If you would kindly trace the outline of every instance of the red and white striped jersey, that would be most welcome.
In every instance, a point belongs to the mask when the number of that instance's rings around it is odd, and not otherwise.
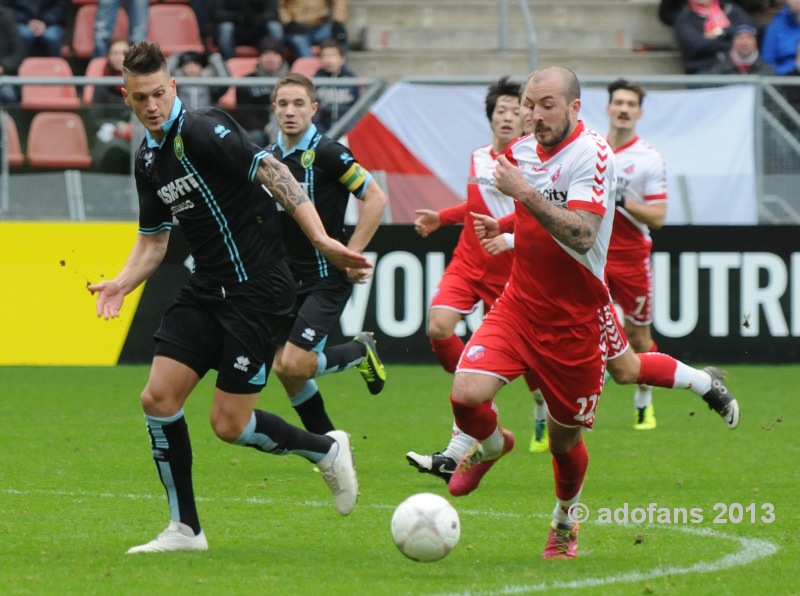
[[[617,165],[617,192],[624,194],[626,202],[636,202],[642,204],[666,203],[667,199],[666,166],[663,157],[660,152],[647,142],[636,136],[633,140],[615,150]],[[636,220],[627,210],[619,208],[616,213],[609,253],[609,258],[613,258],[616,253],[624,253],[630,258],[646,257],[651,252],[652,242],[648,226]]]
[[[466,266],[463,271],[473,279],[480,280],[488,284],[504,284],[508,279],[513,259],[513,252],[507,251],[496,256],[489,255],[483,248],[474,230],[474,224],[470,212],[485,214],[497,219],[514,212],[514,200],[496,189],[494,175],[497,155],[490,144],[477,149],[472,153],[466,201],[460,205],[439,211],[441,225],[463,223],[465,227],[462,231],[451,262],[459,261]]]
[[[532,135],[517,140],[505,151],[509,160],[520,167],[527,182],[553,204],[565,209],[588,211],[603,217],[594,245],[586,254],[580,254],[557,241],[521,203],[516,203],[515,257],[510,280],[505,292],[530,307],[526,315],[531,321],[552,325],[564,325],[596,319],[599,308],[608,304],[610,299],[604,276],[604,270],[614,217],[613,203],[616,189],[616,170],[614,154],[603,136],[587,129],[581,121],[575,131],[552,151],[545,151]]]

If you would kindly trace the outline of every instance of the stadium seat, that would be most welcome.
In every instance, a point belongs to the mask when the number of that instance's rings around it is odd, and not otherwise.
[[[100,77],[104,76],[105,67],[107,60],[105,57],[100,57],[94,58],[88,63],[85,73],[85,77]],[[82,101],[84,105],[91,105],[93,101],[95,85],[86,85],[83,89]]]
[[[97,0],[71,0],[71,3],[76,6],[79,6],[89,4],[97,4]]]
[[[87,169],[91,167],[92,161],[89,151],[86,129],[82,120],[75,112],[48,112],[44,111],[35,115],[31,122],[28,138],[27,153],[30,166],[36,168]]]
[[[314,56],[312,57],[298,57],[292,64],[290,71],[296,73],[301,73],[312,79],[321,66],[321,58]]]
[[[74,21],[71,40],[72,51],[77,58],[87,59],[93,56],[95,43],[94,30],[97,8],[96,4],[86,4],[78,8]],[[122,8],[118,8],[114,30],[110,39],[127,39],[129,30],[129,22],[128,13]]]
[[[259,60],[254,57],[234,57],[227,60],[226,63],[230,76],[235,78],[244,76],[254,71]],[[224,109],[236,109],[236,87],[230,87],[219,100],[219,106]]]
[[[24,156],[22,152],[20,140],[16,124],[12,117],[7,112],[4,116],[4,128],[7,142],[6,147],[6,154],[8,161],[9,168],[18,168],[24,166]]]
[[[154,4],[150,6],[149,16],[148,39],[159,43],[165,55],[190,51],[205,52],[205,47],[202,42],[196,16],[191,7],[185,4]]]
[[[62,85],[23,85],[20,104],[23,109],[38,110],[77,110],[80,106],[80,101],[74,85],[60,84]],[[63,57],[27,57],[21,64],[18,70],[19,77],[72,77],[73,73],[69,64]]]

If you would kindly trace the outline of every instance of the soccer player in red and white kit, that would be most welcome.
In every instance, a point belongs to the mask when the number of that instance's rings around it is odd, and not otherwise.
[[[477,308],[479,302],[483,301],[485,312],[490,309],[508,281],[513,258],[514,234],[506,233],[485,241],[485,248],[477,237],[470,212],[488,214],[497,220],[514,212],[513,198],[496,191],[493,175],[497,156],[504,152],[510,143],[522,135],[523,129],[520,107],[520,84],[512,82],[506,75],[490,85],[484,103],[493,136],[491,143],[478,148],[472,152],[466,202],[440,210],[418,209],[414,228],[424,239],[444,225],[464,224],[452,257],[431,301],[428,319],[428,332],[433,352],[445,370],[453,374],[464,347],[464,340],[454,331],[457,323]],[[459,460],[474,447],[475,439],[464,433],[454,423],[449,444],[445,449],[428,455],[411,451],[406,454],[407,461],[420,472],[432,474],[448,482]],[[531,451],[547,451],[546,408],[543,399],[535,384],[527,383],[536,401],[534,412],[535,426]]]
[[[495,462],[514,447],[514,436],[498,424],[498,412],[493,399],[503,384],[531,370],[545,398],[549,412],[548,426],[558,499],[544,557],[575,555],[578,534],[567,516],[568,507],[578,501],[588,461],[581,428],[591,428],[603,384],[606,356],[606,320],[610,302],[603,271],[612,227],[616,169],[614,154],[602,136],[585,128],[578,116],[581,104],[579,84],[574,72],[562,67],[549,67],[530,74],[522,100],[529,109],[534,133],[512,144],[498,161],[495,171],[496,189],[516,199],[515,256],[508,285],[468,343],[459,362],[452,389],[451,401],[457,426],[480,441],[474,451],[461,460],[448,485],[452,495],[469,494]],[[561,549],[556,530],[569,542]]]
[[[516,236],[515,259],[508,287],[468,343],[458,366],[450,398],[458,427],[480,440],[474,451],[461,460],[448,485],[452,495],[464,495],[474,490],[491,466],[514,447],[514,435],[499,426],[494,396],[503,384],[531,369],[549,407],[548,425],[555,476],[557,502],[543,558],[569,558],[577,556],[578,525],[569,516],[569,507],[579,501],[588,459],[581,428],[591,428],[604,377],[606,358],[614,358],[612,374],[619,383],[637,382],[692,389],[733,428],[738,424],[738,407],[715,368],[698,371],[664,354],[634,355],[618,324],[604,279],[604,268],[612,227],[616,169],[614,156],[605,140],[579,122],[580,87],[574,73],[563,67],[550,67],[533,73],[526,84],[523,102],[529,108],[534,134],[511,145],[495,169],[496,188],[518,200],[515,213]],[[485,215],[475,214],[478,237],[497,235],[499,223]]]
[[[651,264],[652,241],[649,230],[661,228],[665,220],[667,208],[666,166],[662,155],[651,145],[638,136],[635,126],[643,114],[642,105],[646,90],[637,83],[623,79],[619,79],[608,85],[609,102],[606,110],[610,120],[607,139],[615,153],[618,165],[617,180],[616,211],[606,266],[606,277],[612,297],[624,312],[624,329],[631,346],[637,353],[656,352],[658,348],[651,335],[653,287]],[[652,402],[652,388],[648,385],[638,385],[634,395],[635,413],[634,428],[638,430],[650,430],[657,427]]]

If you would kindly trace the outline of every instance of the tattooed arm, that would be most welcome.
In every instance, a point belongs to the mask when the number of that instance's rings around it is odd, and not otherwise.
[[[511,196],[524,205],[527,209],[548,231],[558,241],[580,254],[586,254],[594,244],[602,219],[600,215],[580,210],[571,211],[552,204],[540,193],[526,182],[521,171],[507,160],[505,156],[500,156],[495,171],[496,189],[505,194]]]
[[[270,155],[266,155],[261,161],[255,179],[267,192],[296,222],[315,247],[333,264],[340,269],[353,268],[371,268],[372,266],[363,255],[350,250],[342,244],[328,236],[314,206],[286,166]]]

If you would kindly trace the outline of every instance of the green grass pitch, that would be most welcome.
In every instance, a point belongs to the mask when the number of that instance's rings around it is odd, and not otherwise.
[[[0,368],[0,591],[4,594],[159,594],[381,595],[577,593],[584,594],[797,594],[800,427],[797,415],[800,366],[728,366],[729,386],[741,403],[740,427],[733,432],[690,391],[655,390],[657,430],[633,431],[632,388],[609,383],[600,402],[595,430],[586,436],[591,459],[582,499],[593,513],[581,529],[578,560],[545,562],[540,558],[554,501],[551,457],[526,451],[532,428],[532,401],[520,379],[504,389],[497,399],[502,423],[517,435],[517,448],[488,474],[479,489],[469,497],[450,498],[441,480],[418,473],[404,461],[407,450],[429,452],[444,448],[450,433],[449,376],[434,366],[392,366],[382,395],[370,396],[355,370],[318,379],[333,421],[352,435],[361,486],[359,505],[350,517],[337,516],[325,484],[309,463],[296,456],[276,457],[222,443],[211,433],[208,417],[213,378],[205,379],[185,407],[194,447],[195,488],[209,552],[125,556],[127,548],[151,539],[168,524],[166,500],[154,469],[138,397],[149,373],[146,367],[86,368]],[[417,564],[402,557],[391,541],[389,523],[394,507],[416,491],[446,495],[461,514],[461,542],[448,558],[433,564]],[[660,508],[702,509],[702,523],[599,523],[597,516],[602,509],[647,508],[653,502]],[[298,422],[274,377],[260,399],[259,406]],[[768,503],[774,508],[774,522],[762,521]]]

